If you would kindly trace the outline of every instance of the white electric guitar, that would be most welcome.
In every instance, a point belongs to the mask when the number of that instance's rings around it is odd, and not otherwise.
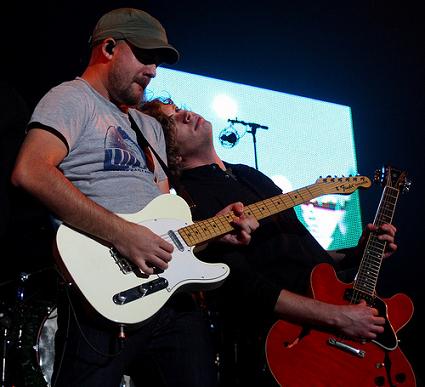
[[[222,263],[210,264],[198,260],[193,253],[194,246],[204,243],[234,230],[232,223],[235,214],[219,215],[193,224],[189,207],[183,199],[176,195],[166,194],[153,199],[140,213],[120,215],[127,220],[143,225],[172,244],[174,248],[169,266],[164,272],[152,275],[145,275],[128,260],[109,244],[89,236],[63,224],[59,227],[56,239],[61,267],[66,269],[64,274],[69,276],[90,304],[104,317],[116,323],[127,324],[141,323],[154,315],[177,290],[186,289],[190,290],[209,289],[218,287],[229,274],[229,267]],[[371,186],[370,178],[363,176],[335,177],[319,178],[315,184],[284,194],[278,195],[245,207],[244,213],[253,216],[259,220],[326,194],[350,194],[360,187],[367,188]]]

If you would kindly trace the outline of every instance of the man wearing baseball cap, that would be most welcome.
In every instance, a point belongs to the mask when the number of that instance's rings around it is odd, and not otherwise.
[[[118,214],[134,214],[144,208],[152,199],[169,190],[167,177],[158,160],[151,152],[166,161],[164,136],[160,125],[156,120],[134,109],[141,101],[146,88],[161,63],[174,63],[179,59],[178,51],[169,43],[164,29],[158,20],[140,9],[120,8],[103,15],[95,26],[91,39],[91,54],[89,63],[81,76],[52,88],[38,103],[28,125],[28,132],[17,159],[11,180],[14,184],[28,191],[43,203],[58,220],[112,249],[104,261],[116,260],[117,271],[154,280],[160,272],[167,270],[174,248],[171,239],[166,240],[141,224],[127,220]],[[119,387],[123,374],[130,375],[134,384],[142,386],[214,386],[213,354],[208,343],[208,333],[200,312],[188,293],[180,293],[174,296],[141,326],[124,327],[106,318],[92,302],[88,303],[81,287],[82,278],[96,290],[116,278],[105,278],[102,271],[103,262],[95,267],[89,252],[79,251],[90,270],[70,274],[76,285],[64,288],[58,299],[58,327],[55,346],[55,363],[51,386],[106,387]],[[234,222],[237,232],[226,236],[225,242],[247,244],[250,239],[250,232],[258,226],[253,218],[245,217],[240,202],[227,207],[237,215]],[[96,295],[103,304],[127,302],[127,298],[140,294],[145,297],[146,288],[136,288],[118,296],[115,300],[105,299],[101,291]],[[145,147],[138,131],[142,133],[151,147]],[[79,247],[77,242],[69,242],[70,251]],[[123,256],[128,264],[123,267]]]
[[[151,53],[157,55],[161,62],[173,64],[179,59],[179,54],[177,50],[168,43],[166,33],[159,21],[147,13],[141,10],[130,8],[121,8],[108,13],[101,17],[94,29],[90,42],[92,47],[109,38],[117,40],[124,40],[131,44],[133,47],[142,51],[147,50]]]

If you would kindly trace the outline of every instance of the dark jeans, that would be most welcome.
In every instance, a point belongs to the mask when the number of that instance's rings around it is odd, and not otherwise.
[[[51,387],[119,387],[123,374],[129,375],[136,386],[149,387],[159,386],[176,387],[215,387],[217,377],[214,365],[214,357],[209,332],[205,321],[199,309],[189,294],[180,294],[172,297],[155,316],[137,330],[129,331],[121,349],[117,338],[118,327],[105,326],[101,323],[94,323],[78,305],[78,299],[72,302],[78,316],[78,325],[67,300],[62,299],[58,306],[58,329],[56,335],[55,364]],[[69,339],[65,339],[67,330]]]

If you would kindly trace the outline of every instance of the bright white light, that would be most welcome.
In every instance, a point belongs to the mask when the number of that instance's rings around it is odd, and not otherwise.
[[[232,118],[230,119],[236,118],[238,110],[238,105],[234,99],[225,94],[220,94],[215,97],[213,101],[213,109],[217,114],[221,118],[225,119]]]

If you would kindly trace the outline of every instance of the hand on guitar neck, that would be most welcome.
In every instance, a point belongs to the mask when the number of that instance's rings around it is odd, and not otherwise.
[[[256,230],[259,226],[259,224],[255,217],[246,215],[244,213],[244,205],[240,202],[230,204],[216,214],[216,216],[223,215],[230,215],[232,218],[231,225],[233,226],[234,230],[218,238],[218,241],[234,245],[246,245],[250,243],[251,237],[251,233]]]
[[[371,232],[377,234],[377,239],[386,243],[386,247],[385,249],[383,258],[387,258],[396,252],[397,248],[395,241],[395,237],[397,230],[395,226],[391,224],[386,223],[379,226],[369,223],[364,229],[359,241],[358,245],[357,250],[360,251],[359,258],[361,257],[365,248],[367,241]]]
[[[378,240],[385,243],[385,246],[383,258],[387,258],[394,254],[397,250],[397,245],[395,241],[395,238],[397,230],[394,225],[386,223],[379,226],[369,223],[363,230],[362,234],[356,247],[340,251],[336,250],[328,251],[329,254],[338,265],[342,264],[342,267],[349,267],[358,266],[360,259],[361,259],[368,240],[371,233],[377,236]]]

